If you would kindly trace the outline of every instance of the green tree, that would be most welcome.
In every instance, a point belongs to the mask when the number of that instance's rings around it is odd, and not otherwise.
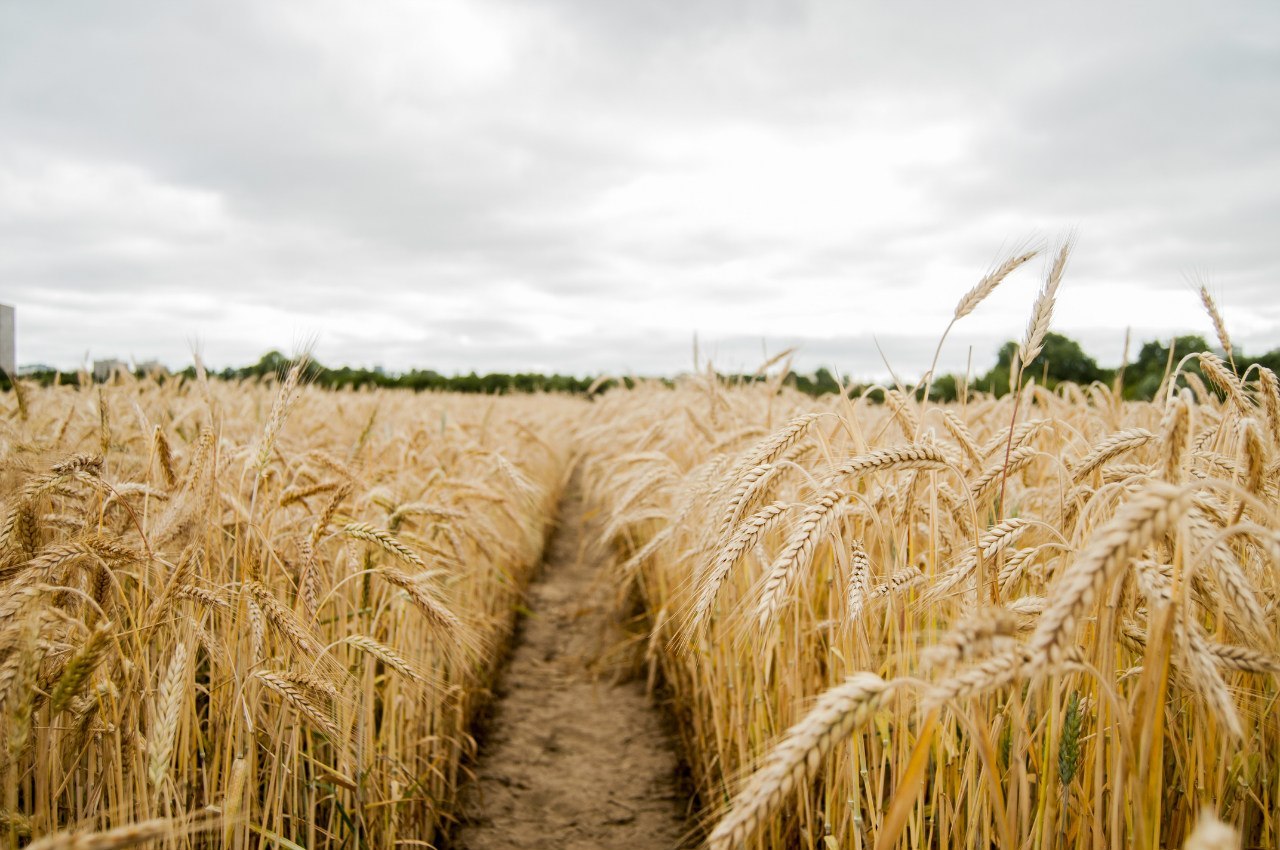
[[[1125,368],[1123,394],[1126,399],[1152,399],[1164,379],[1167,368],[1177,365],[1178,360],[1190,353],[1212,350],[1206,340],[1198,335],[1176,336],[1172,341],[1172,359],[1170,355],[1170,347],[1158,341],[1147,342],[1142,346],[1136,359]],[[1191,371],[1199,374],[1199,364],[1193,363],[1188,365]]]
[[[1060,382],[1068,381],[1083,385],[1099,380],[1106,380],[1110,373],[1100,368],[1094,359],[1086,354],[1076,341],[1055,332],[1049,332],[1046,336],[1043,349],[1022,373],[1023,382],[1033,378],[1051,387]],[[996,366],[978,381],[980,385],[1001,396],[1008,391],[1011,371],[1018,353],[1018,342],[1008,341],[1000,348]]]

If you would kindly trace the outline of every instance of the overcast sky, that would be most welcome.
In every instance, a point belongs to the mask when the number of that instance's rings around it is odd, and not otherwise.
[[[18,362],[74,367],[87,356],[189,363],[194,343],[213,367],[251,362],[271,347],[287,350],[312,338],[319,361],[403,369],[673,373],[692,364],[692,339],[723,368],[755,367],[764,355],[798,343],[800,368],[829,364],[858,377],[883,373],[872,335],[898,371],[919,374],[959,297],[1008,250],[1031,238],[1053,244],[1074,228],[1079,237],[1054,323],[1106,363],[1118,361],[1126,325],[1138,341],[1185,330],[1212,335],[1189,280],[1207,280],[1246,352],[1280,345],[1280,2],[1038,4],[728,0],[219,0],[215,2],[0,0],[0,301],[17,305]],[[1045,267],[1036,260],[956,327],[943,366],[988,368],[1001,340],[1020,336]]]

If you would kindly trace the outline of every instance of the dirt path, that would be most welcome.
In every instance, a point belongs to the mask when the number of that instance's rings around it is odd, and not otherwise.
[[[674,850],[686,833],[685,800],[677,782],[677,759],[662,719],[645,694],[643,681],[620,681],[607,657],[625,638],[612,616],[612,597],[603,559],[585,528],[589,521],[576,486],[570,485],[560,507],[559,526],[550,541],[539,578],[528,591],[529,613],[516,635],[516,648],[500,683],[492,718],[486,724],[475,780],[463,791],[463,820],[452,845],[463,850],[514,850],[518,848]]]

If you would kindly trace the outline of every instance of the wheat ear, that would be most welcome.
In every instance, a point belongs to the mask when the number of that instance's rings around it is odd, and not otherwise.
[[[153,440],[156,453],[165,482],[167,488],[171,490],[176,486],[177,478],[171,448],[162,426],[156,424],[153,430]]]
[[[1210,352],[1200,352],[1197,357],[1202,372],[1207,380],[1226,394],[1229,400],[1243,413],[1247,413],[1250,408],[1250,403],[1245,397],[1242,384],[1236,376],[1220,358]]]
[[[344,643],[351,645],[380,660],[389,667],[409,678],[421,682],[428,681],[426,676],[410,661],[402,656],[390,647],[370,637],[363,635],[351,635],[343,639]]]
[[[864,607],[869,594],[870,582],[870,561],[862,540],[855,540],[851,546],[850,561],[850,572],[846,608],[849,622],[854,623],[858,620]]]
[[[1001,429],[979,448],[979,454],[984,459],[989,457],[999,449],[1003,449],[1007,446],[1016,449],[1026,444],[1043,429],[1051,425],[1051,420],[1044,418],[1036,418],[1023,421],[1015,426],[1007,426]]]
[[[1181,394],[1171,397],[1166,404],[1160,427],[1161,465],[1162,477],[1171,484],[1180,484],[1183,476],[1183,460],[1186,454],[1188,435],[1190,431],[1190,407],[1186,398]]]
[[[269,463],[279,433],[296,399],[297,389],[308,360],[305,354],[297,360],[289,370],[274,401],[254,458],[253,468],[260,473]]]
[[[911,409],[905,396],[894,388],[885,392],[885,399],[895,419],[908,439],[914,439],[919,431],[919,421]]]
[[[56,714],[67,706],[71,700],[77,696],[100,663],[109,645],[112,632],[112,623],[104,622],[95,627],[85,642],[67,664],[50,696],[51,711]]]
[[[117,850],[142,844],[156,842],[166,838],[175,838],[194,831],[209,830],[216,827],[218,820],[185,821],[171,818],[158,818],[126,825],[105,831],[91,833],[61,832],[46,836],[28,845],[24,850]]]
[[[248,581],[245,586],[264,613],[268,621],[302,653],[312,659],[318,654],[319,648],[306,629],[293,613],[278,600],[266,586],[256,581]]]
[[[793,418],[776,431],[770,434],[753,446],[737,461],[716,491],[717,496],[725,487],[734,485],[747,470],[772,462],[800,438],[822,414],[810,413]]]
[[[951,319],[940,337],[932,360],[926,375],[923,397],[926,402],[930,399],[930,391],[940,353],[946,339],[955,323],[969,314],[984,300],[988,297],[1005,278],[1015,270],[1039,254],[1039,250],[1017,253],[1007,259],[985,276],[960,299],[956,306]]]
[[[925,649],[921,655],[923,669],[952,664],[978,656],[988,650],[996,639],[1012,637],[1018,632],[1021,624],[1020,618],[1015,612],[1001,608],[991,608],[978,611],[963,618],[949,629],[935,644]]]
[[[232,840],[233,830],[241,815],[243,809],[248,768],[247,760],[243,757],[237,757],[234,761],[226,781],[223,799],[223,846],[230,846]]]
[[[1110,578],[1129,561],[1141,554],[1144,548],[1177,523],[1193,503],[1193,492],[1163,482],[1149,481],[1146,489],[1117,511],[1116,515],[1095,534],[1085,550],[1066,569],[1055,589],[1052,605],[1042,615],[1029,644],[1034,654],[1053,663],[1059,662],[1073,642],[1076,624]]]
[[[1234,363],[1233,348],[1223,317],[1215,300],[1209,292],[1206,286],[1202,284],[1199,289],[1199,295],[1203,305],[1210,318],[1217,337],[1229,361]]]
[[[1259,394],[1262,400],[1262,405],[1266,413],[1269,424],[1269,429],[1274,445],[1280,446],[1280,383],[1274,371],[1266,367],[1259,367]]]
[[[758,827],[772,816],[788,797],[816,774],[828,752],[869,717],[893,686],[876,675],[864,672],[853,675],[820,696],[816,705],[803,719],[789,729],[782,741],[771,750],[764,763],[751,777],[734,798],[729,812],[714,828],[708,840],[710,850],[725,850],[745,846]]]
[[[371,543],[404,563],[421,571],[425,571],[428,567],[419,556],[392,534],[384,529],[377,528],[369,524],[361,522],[353,522],[345,525],[342,530],[343,535],[353,539]]]
[[[1066,266],[1072,243],[1070,239],[1064,243],[1051,268],[1045,283],[1034,304],[1032,314],[1020,350],[1020,359],[1023,370],[1040,354],[1047,335],[1057,294]]]
[[[1244,487],[1250,494],[1259,494],[1262,488],[1268,458],[1266,447],[1262,438],[1257,420],[1250,418],[1241,419],[1238,426],[1240,449],[1245,470]],[[1237,521],[1243,512],[1243,504],[1236,516]]]
[[[829,471],[823,479],[825,486],[831,486],[840,478],[846,476],[860,476],[872,471],[893,468],[940,471],[948,468],[948,463],[946,458],[937,446],[924,443],[914,443],[873,451],[859,455],[839,463]]]
[[[1213,568],[1212,573],[1239,619],[1229,618],[1233,626],[1255,640],[1270,640],[1266,614],[1247,576],[1228,546],[1220,539],[1216,527],[1198,504],[1187,513],[1186,526],[1197,547],[1202,547],[1201,552]]]
[[[1112,434],[1095,445],[1089,453],[1072,470],[1073,478],[1078,481],[1106,462],[1126,452],[1142,446],[1154,439],[1152,432],[1142,428],[1130,428]]]
[[[390,583],[406,592],[409,598],[425,617],[428,622],[435,630],[460,642],[465,638],[461,621],[439,600],[425,589],[420,581],[394,568],[383,568],[377,573]]]
[[[781,605],[794,575],[806,569],[812,559],[815,549],[825,535],[836,515],[834,508],[846,496],[842,490],[834,489],[823,493],[807,508],[791,537],[772,565],[764,583],[756,611],[756,619],[761,628],[766,627]]]
[[[701,632],[705,627],[721,587],[734,566],[746,550],[773,526],[786,509],[786,503],[776,502],[762,508],[742,522],[729,541],[718,553],[711,567],[699,584],[695,604],[685,625],[676,636],[676,647],[690,648],[693,637]]]
[[[959,444],[975,466],[981,466],[982,460],[977,446],[968,428],[952,410],[944,410],[943,415],[943,424]]]
[[[964,558],[940,577],[929,591],[928,596],[929,600],[936,600],[940,598],[971,574],[979,562],[979,558],[985,561],[989,561],[1014,542],[1034,522],[1025,518],[1013,517],[1002,521],[986,531],[980,537],[976,548],[971,548]]]
[[[260,671],[256,674],[258,678],[283,697],[318,729],[335,743],[340,743],[342,739],[337,726],[322,707],[316,704],[306,690],[287,678],[268,671]]]
[[[1031,446],[1024,446],[1011,451],[1006,463],[1002,460],[996,462],[987,468],[968,485],[972,497],[975,502],[981,501],[995,485],[1001,481],[1003,476],[1010,476],[1026,467],[1039,454],[1039,450]]]
[[[983,278],[960,299],[956,306],[953,316],[953,321],[959,320],[970,313],[995,290],[998,285],[1011,273],[1038,255],[1038,251],[1033,250],[1012,256]]]
[[[722,545],[735,528],[742,515],[760,495],[778,468],[770,462],[749,469],[740,477],[726,503],[723,515],[719,524],[717,538]]]
[[[278,506],[285,507],[318,494],[331,491],[340,485],[339,480],[323,480],[304,485],[292,486],[282,492],[278,499]]]
[[[954,673],[932,686],[926,694],[923,704],[926,709],[932,709],[948,701],[974,696],[1004,686],[1016,678],[1036,673],[1043,666],[1025,645],[1019,645]],[[1073,652],[1064,654],[1064,661],[1075,656]]]
[[[175,646],[165,675],[160,684],[154,708],[153,725],[149,742],[149,778],[155,793],[160,793],[167,778],[186,694],[186,682],[189,651],[185,643],[179,642]]]

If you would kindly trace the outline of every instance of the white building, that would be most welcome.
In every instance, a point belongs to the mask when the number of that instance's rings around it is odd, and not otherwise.
[[[0,369],[3,369],[5,374],[11,377],[16,376],[15,321],[15,308],[9,305],[0,304]]]
[[[135,371],[139,372],[145,375],[162,374],[168,374],[168,369],[164,364],[154,358],[149,360],[139,361],[135,363]]]
[[[111,358],[93,361],[93,376],[95,381],[104,382],[110,379],[118,369],[127,369],[127,364],[118,359]]]

